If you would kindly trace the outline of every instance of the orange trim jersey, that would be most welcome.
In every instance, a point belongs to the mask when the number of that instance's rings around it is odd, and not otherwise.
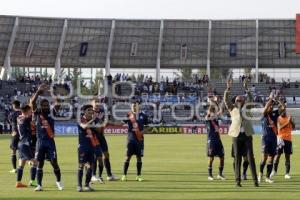
[[[92,130],[90,129],[92,128],[87,128],[85,129],[86,137],[89,138],[91,143],[93,147],[95,147],[100,144],[100,143],[96,135],[97,134],[94,134]],[[86,124],[88,122],[86,118],[84,117],[82,117],[81,120],[82,123]]]
[[[284,117],[280,116],[279,115],[277,122],[278,131],[278,135],[281,139],[291,141],[292,137],[292,125],[290,121],[291,117],[289,116]]]

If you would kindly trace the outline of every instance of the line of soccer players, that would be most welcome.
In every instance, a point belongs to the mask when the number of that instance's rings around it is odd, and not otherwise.
[[[78,123],[79,140],[78,151],[78,184],[77,191],[92,191],[91,182],[97,182],[104,183],[102,176],[104,165],[107,172],[107,180],[112,182],[119,179],[112,174],[107,143],[104,134],[104,126],[111,124],[115,125],[128,124],[128,138],[126,158],[124,164],[124,173],[122,177],[122,181],[127,181],[127,173],[131,157],[136,154],[137,160],[137,181],[143,181],[141,174],[143,153],[144,149],[144,138],[143,136],[144,126],[148,124],[148,117],[142,112],[140,112],[138,102],[133,101],[131,110],[127,115],[127,119],[120,123],[116,122],[106,121],[105,111],[99,99],[95,99],[89,104],[83,106],[81,110],[83,112]],[[36,187],[34,191],[42,191],[43,168],[45,160],[50,161],[56,178],[56,184],[59,190],[63,190],[64,186],[61,182],[61,174],[57,159],[57,155],[54,137],[54,120],[51,116],[49,100],[45,99],[41,99],[38,107],[37,103],[37,99],[45,91],[49,91],[49,86],[42,84],[30,100],[29,104],[22,104],[21,106],[19,101],[13,101],[13,112],[10,119],[13,129],[11,143],[13,170],[9,171],[17,174],[17,179],[16,188],[28,187],[22,183],[23,170],[27,161],[31,164],[30,174],[31,180],[29,185]],[[83,172],[85,168],[86,172],[86,178],[84,188],[82,186]],[[17,169],[16,153],[17,149],[19,153],[19,165]],[[98,176],[96,176],[97,168],[98,161]],[[56,109],[53,109],[54,117]]]
[[[286,169],[284,179],[290,179],[290,156],[293,152],[292,147],[292,131],[295,127],[295,124],[291,116],[286,113],[286,108],[285,104],[271,93],[270,97],[263,110],[261,121],[262,129],[261,145],[262,151],[262,156],[260,164],[260,169],[258,178],[258,182],[262,182],[265,165],[267,165],[267,170],[265,182],[269,183],[273,183],[272,177],[277,174],[278,167],[280,158],[283,153],[285,154],[285,165]],[[213,97],[210,101],[206,116],[205,116],[207,132],[207,145],[208,167],[208,180],[210,181],[214,180],[212,172],[212,166],[214,157],[220,157],[219,171],[216,179],[225,180],[225,178],[222,173],[224,168],[224,150],[219,131],[219,122],[218,124],[219,117],[223,112],[223,108],[219,104],[218,97]],[[242,153],[243,161],[243,179],[247,181],[247,171],[249,163],[246,153],[247,149],[243,148]],[[234,157],[234,151],[232,146],[232,157]],[[276,104],[278,109],[273,109]],[[235,162],[233,166],[235,169]]]
[[[137,161],[136,165],[137,169],[137,174],[136,181],[144,181],[143,177],[141,176],[142,164],[142,160],[144,149],[144,138],[143,136],[144,126],[148,124],[148,118],[146,114],[142,112],[140,112],[138,102],[133,102],[132,105],[131,110],[127,115],[127,119],[123,121],[123,123],[113,122],[109,121],[105,122],[104,112],[101,108],[99,100],[93,100],[91,104],[84,105],[82,108],[83,114],[78,125],[79,135],[78,158],[79,162],[77,192],[88,191],[94,191],[90,184],[91,180],[93,181],[92,174],[94,170],[94,180],[103,183],[102,174],[103,167],[102,162],[102,154],[104,154],[104,164],[107,170],[108,178],[107,180],[112,181],[117,179],[111,172],[108,156],[108,148],[103,134],[104,126],[111,124],[116,125],[120,125],[124,123],[128,125],[128,137],[126,158],[124,164],[122,181],[127,181],[127,173],[131,157],[136,154]],[[99,161],[99,177],[95,177],[96,171],[96,161]],[[82,185],[84,167],[86,170],[84,189]]]
[[[78,155],[78,178],[77,191],[89,191],[93,190],[90,183],[95,182],[104,183],[102,176],[103,169],[106,168],[107,176],[107,181],[114,181],[119,179],[112,174],[111,168],[108,147],[104,134],[104,126],[111,124],[115,125],[128,124],[127,152],[124,164],[123,171],[122,181],[126,181],[129,164],[132,156],[136,154],[137,181],[144,181],[141,175],[142,163],[142,159],[144,151],[144,141],[143,132],[148,123],[148,119],[147,115],[139,110],[139,103],[133,100],[131,110],[127,115],[127,119],[120,123],[116,122],[106,121],[105,114],[106,112],[97,98],[88,104],[82,107],[82,113],[78,127],[79,136]],[[12,136],[11,143],[13,168],[10,172],[17,173],[17,179],[16,188],[28,187],[21,182],[24,168],[27,161],[31,164],[30,174],[31,180],[29,186],[36,186],[35,191],[42,191],[43,168],[45,160],[49,160],[56,178],[56,184],[59,190],[63,190],[63,185],[61,181],[61,174],[57,159],[57,155],[54,137],[54,121],[50,114],[50,105],[47,99],[41,99],[38,107],[37,102],[38,97],[45,91],[49,90],[48,85],[42,84],[30,100],[29,104],[20,105],[18,101],[13,101],[13,111],[10,117],[10,121],[12,125]],[[266,103],[261,121],[262,125],[262,158],[260,164],[260,172],[258,178],[260,183],[262,180],[264,167],[267,164],[266,182],[273,183],[272,177],[276,176],[280,157],[284,152],[286,160],[285,164],[286,168],[285,178],[290,179],[290,157],[292,150],[291,132],[295,125],[291,117],[287,115],[285,105],[280,101],[271,95],[268,102]],[[213,161],[216,156],[220,158],[219,172],[216,179],[227,180],[223,175],[224,163],[224,150],[219,131],[219,127],[218,118],[223,111],[218,104],[218,99],[215,97],[208,109],[207,114],[205,118],[207,130],[207,155],[209,159],[208,164],[208,180],[214,180],[212,170]],[[244,160],[243,167],[243,179],[247,179],[246,173],[249,163],[246,156],[243,155]],[[86,178],[84,188],[82,186],[83,172],[85,168],[86,172]],[[19,165],[17,169],[16,151],[19,150]],[[274,111],[273,108],[276,103],[278,105],[278,109]],[[96,176],[97,171],[98,166],[98,176]]]

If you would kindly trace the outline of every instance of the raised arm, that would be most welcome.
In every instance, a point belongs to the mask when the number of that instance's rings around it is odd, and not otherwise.
[[[278,107],[283,110],[286,110],[286,106],[283,101],[278,98],[277,101],[279,103]]]
[[[247,97],[246,102],[253,102],[253,95],[251,91],[249,90],[248,85],[248,80],[246,77],[243,83],[244,88],[246,93],[247,93]]]
[[[271,95],[270,95],[269,99],[264,108],[263,113],[264,117],[266,115],[269,108],[273,103],[273,99]]]
[[[231,79],[227,81],[227,87],[224,93],[224,102],[226,107],[230,112],[234,107],[234,106],[231,101],[231,97],[230,92],[232,85],[232,81]]]
[[[85,122],[81,122],[79,125],[82,129],[86,129],[87,128],[94,122],[96,118],[92,118],[90,121],[83,123]]]
[[[41,85],[40,85],[37,91],[31,98],[29,104],[33,111],[35,111],[37,109],[37,105],[36,102],[38,98],[42,93],[44,91],[48,89],[49,88],[48,85],[44,84],[43,84]]]

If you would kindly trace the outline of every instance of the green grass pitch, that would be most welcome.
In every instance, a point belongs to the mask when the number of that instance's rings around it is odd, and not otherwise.
[[[128,178],[129,182],[107,182],[103,185],[98,184],[94,184],[95,192],[86,192],[80,193],[76,192],[77,175],[77,137],[69,136],[56,136],[56,142],[59,162],[62,173],[62,179],[65,185],[65,191],[57,191],[55,184],[55,178],[49,163],[45,164],[43,184],[44,188],[43,192],[34,192],[32,188],[16,189],[15,186],[16,175],[7,173],[11,168],[10,159],[9,136],[0,136],[0,199],[103,199],[131,199],[146,199],[157,200],[164,199],[168,200],[179,199],[268,199],[272,200],[281,199],[300,199],[300,153],[299,148],[300,140],[300,136],[294,136],[293,140],[294,148],[294,153],[292,157],[291,180],[284,180],[284,158],[281,159],[278,176],[274,178],[275,184],[262,183],[260,188],[253,187],[252,180],[242,182],[243,188],[235,188],[232,164],[232,158],[230,157],[231,143],[231,138],[228,136],[222,136],[224,147],[226,152],[225,157],[225,165],[224,174],[228,180],[207,182],[206,135],[145,135],[145,156],[143,162],[143,174],[145,182],[134,182],[136,170],[135,163],[135,157],[131,162]],[[108,141],[111,157],[112,169],[115,175],[121,177],[125,152],[126,136],[106,136]],[[260,137],[255,135],[254,142],[256,165],[258,166],[260,158]],[[27,165],[24,171],[23,182],[26,183],[29,181],[29,168]],[[217,175],[218,167],[218,159],[216,159],[214,165],[214,174]],[[251,179],[250,170],[247,177]]]

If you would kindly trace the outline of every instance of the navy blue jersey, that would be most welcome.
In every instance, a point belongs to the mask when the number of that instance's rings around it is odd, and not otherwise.
[[[96,118],[92,124],[92,126],[93,126],[95,127],[91,128],[92,130],[96,135],[96,136],[99,140],[103,138],[104,136],[104,128],[105,127],[101,126],[103,122],[104,121],[98,118]]]
[[[78,126],[78,132],[79,146],[77,147],[82,148],[88,150],[93,149],[94,147],[92,141],[93,138],[91,138],[97,134],[95,130],[96,129],[90,128],[92,135],[88,134],[88,129],[83,129],[79,124]]]
[[[17,137],[19,135],[18,131],[17,122],[17,118],[21,115],[21,111],[14,111],[10,114],[9,119],[9,121],[11,125],[12,131],[15,131],[17,133]]]
[[[276,129],[277,124],[277,120],[279,116],[279,112],[277,109],[269,114],[262,117],[261,121],[262,125],[262,138],[265,140],[276,140],[277,136],[275,135],[278,133],[274,132],[275,127]]]
[[[217,119],[212,119],[214,120],[207,120],[205,121],[207,130],[207,139],[211,141],[215,141],[220,140],[219,130],[219,126],[218,121]]]
[[[26,118],[27,117],[21,116],[19,116],[17,120],[18,129],[19,133],[20,139],[19,143],[24,144],[26,144],[31,145],[32,141],[32,133],[31,124],[32,118],[31,116]]]
[[[148,117],[144,112],[140,112],[136,117],[136,121],[138,125],[140,131],[143,131],[144,130],[144,126],[147,125],[148,125]],[[138,140],[133,130],[133,125],[131,121],[129,120],[131,119],[127,119],[127,120],[122,121],[128,125],[128,140],[133,140],[137,141]]]
[[[51,117],[50,114],[44,114],[39,111],[36,111],[34,114],[34,119],[36,126],[36,131],[37,139],[40,140],[46,141],[53,140],[53,138],[49,137],[47,130],[47,126],[46,128],[42,123],[42,118],[40,117],[44,117],[45,121],[46,119],[48,123],[53,132],[54,132],[54,121]]]

